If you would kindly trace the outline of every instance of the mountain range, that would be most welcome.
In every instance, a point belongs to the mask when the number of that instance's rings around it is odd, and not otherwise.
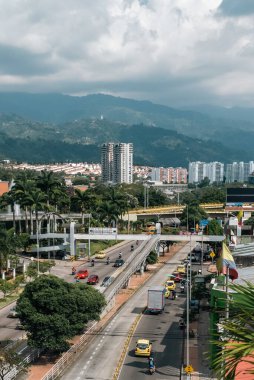
[[[139,101],[100,94],[78,97],[56,94],[0,93],[0,158],[6,158],[19,161],[36,162],[52,162],[77,161],[100,162],[100,144],[110,141],[132,142],[134,146],[134,164],[160,166],[187,166],[189,161],[214,161],[231,162],[235,160],[252,160],[252,143],[254,136],[254,124],[251,117],[254,111],[249,108],[245,115],[243,109],[228,109],[223,112],[223,108],[204,106],[187,110],[177,109],[152,103],[148,101]]]

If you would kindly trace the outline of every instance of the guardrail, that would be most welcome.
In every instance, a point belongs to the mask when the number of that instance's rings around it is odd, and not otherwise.
[[[78,354],[81,352],[85,345],[89,341],[89,337],[95,330],[95,328],[98,322],[94,322],[92,326],[81,336],[79,342],[71,347],[57,362],[47,373],[41,380],[50,380],[55,379],[62,373],[64,368],[65,368],[75,360],[76,354]]]
[[[39,349],[33,349],[33,351],[27,356],[26,356],[20,364],[19,367],[14,366],[4,377],[4,380],[11,380],[16,378],[16,377],[28,363],[30,363],[40,356],[40,353],[43,351]]]

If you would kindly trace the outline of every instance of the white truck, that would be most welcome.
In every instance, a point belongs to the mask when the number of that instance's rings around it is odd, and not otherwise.
[[[148,294],[147,311],[149,311],[151,313],[157,314],[162,312],[165,306],[165,287],[163,286],[153,286],[148,289]]]

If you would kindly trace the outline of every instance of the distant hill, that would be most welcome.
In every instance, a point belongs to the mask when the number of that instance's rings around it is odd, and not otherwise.
[[[239,159],[250,159],[247,153],[243,151],[230,149],[217,142],[211,141],[204,141],[186,136],[174,131],[140,124],[136,125],[129,125],[118,123],[105,119],[84,119],[57,125],[26,120],[18,116],[1,114],[0,119],[0,158],[31,162],[56,162],[77,161],[100,162],[100,144],[107,142],[132,142],[134,146],[134,164],[157,166],[182,166],[187,167],[189,161],[212,161],[216,160],[227,162]]]
[[[133,142],[135,146],[135,156],[136,162],[156,163],[158,165],[186,165],[189,160],[195,160],[199,159],[204,161],[219,160],[227,162],[234,160],[253,160],[254,124],[252,120],[254,109],[248,109],[245,114],[243,109],[225,109],[218,107],[202,106],[187,110],[181,110],[152,103],[148,101],[139,101],[100,94],[78,97],[56,94],[0,93],[0,104],[1,122],[0,131],[12,139],[22,139],[23,145],[31,140],[38,142],[38,139],[47,140],[49,145],[55,141],[67,144],[63,149],[67,154],[69,145],[74,144],[85,146],[94,145],[94,149],[100,143],[112,140]],[[139,139],[140,131],[146,134],[143,138],[145,144]],[[70,151],[70,156],[76,155],[80,157],[78,147],[76,152]],[[42,152],[34,152],[38,159],[42,160]],[[92,160],[97,157],[97,153],[89,151]],[[66,155],[62,152],[63,160],[68,159]],[[8,151],[2,145],[2,153]],[[49,159],[52,155],[43,158]],[[12,153],[17,155],[18,151]]]

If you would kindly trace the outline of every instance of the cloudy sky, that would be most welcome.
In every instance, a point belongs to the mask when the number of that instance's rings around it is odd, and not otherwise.
[[[254,106],[254,0],[11,0],[0,0],[0,91],[53,92],[77,95],[84,95],[92,93],[103,93],[136,99],[144,99],[167,105],[178,106],[207,103],[228,106]]]

